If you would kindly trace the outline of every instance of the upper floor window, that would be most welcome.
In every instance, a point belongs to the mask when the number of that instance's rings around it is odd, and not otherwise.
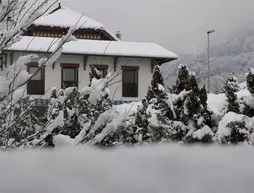
[[[107,76],[108,70],[108,65],[92,65],[100,72],[101,78],[105,78]]]
[[[27,63],[27,68],[30,75],[32,75],[34,76],[30,79],[29,80],[27,84],[27,94],[34,95],[41,95],[45,94],[45,68],[39,69],[38,64],[39,63],[29,63],[28,65]]]
[[[64,90],[64,88],[73,87],[78,87],[78,71],[79,65],[77,64],[61,64],[62,70],[61,82],[61,86]]]
[[[122,69],[122,96],[125,97],[138,97],[138,73],[139,67],[133,66],[123,66]]]

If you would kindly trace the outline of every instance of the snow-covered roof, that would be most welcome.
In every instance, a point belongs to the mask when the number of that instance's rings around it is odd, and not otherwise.
[[[95,30],[99,29],[104,30],[109,34],[115,39],[118,40],[115,35],[111,32],[102,24],[86,16],[65,7],[61,7],[55,11],[51,13],[47,13],[33,22],[34,26],[43,26],[56,27],[67,28],[72,27],[75,25],[81,29],[95,29]]]
[[[120,41],[111,41],[91,40],[77,39],[79,40],[66,43],[63,47],[63,53],[68,54],[76,54],[97,55],[114,56],[137,57],[166,59],[171,60],[179,58],[176,54],[157,44],[153,43],[130,42]],[[45,52],[54,50],[58,43],[59,39],[57,38],[42,37],[38,37],[24,36],[20,41],[14,44],[7,49],[10,51],[18,51],[41,52]],[[54,43],[52,47],[52,42]]]

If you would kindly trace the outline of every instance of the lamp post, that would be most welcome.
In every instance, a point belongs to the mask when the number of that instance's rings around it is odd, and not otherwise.
[[[210,36],[209,36],[210,34],[215,32],[215,30],[209,30],[208,32],[207,30],[208,43],[207,52],[207,56],[208,70],[208,93],[212,92],[211,91],[210,76],[210,72],[211,74],[210,70],[211,72],[210,63]]]

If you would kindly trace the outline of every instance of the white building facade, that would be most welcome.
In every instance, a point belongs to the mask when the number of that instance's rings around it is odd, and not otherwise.
[[[144,97],[151,80],[153,67],[157,64],[162,64],[177,59],[177,55],[157,44],[151,43],[126,42],[120,40],[101,24],[87,17],[66,8],[60,6],[56,9],[35,21],[23,35],[21,41],[14,44],[0,56],[0,59],[5,62],[2,64],[0,70],[6,65],[10,65],[18,59],[21,55],[34,53],[41,57],[48,56],[57,44],[57,42],[62,35],[65,35],[69,28],[76,24],[79,28],[73,35],[79,40],[67,43],[63,46],[63,50],[62,54],[52,66],[47,66],[36,75],[33,79],[28,82],[27,89],[27,94],[38,98],[42,95],[50,95],[50,90],[53,86],[58,89],[72,86],[76,86],[81,89],[89,84],[90,65],[94,65],[100,72],[104,78],[108,73],[115,77],[109,88],[111,92],[111,99],[117,103],[129,101],[137,101]],[[28,72],[33,73],[38,69],[38,63],[33,62],[26,65]]]

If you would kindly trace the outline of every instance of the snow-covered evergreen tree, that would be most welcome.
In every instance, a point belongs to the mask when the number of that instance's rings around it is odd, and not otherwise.
[[[254,69],[250,68],[248,71],[248,73],[246,75],[246,80],[247,88],[250,93],[250,97],[249,95],[245,101],[244,99],[244,109],[243,114],[249,116],[249,117],[253,117],[254,115],[254,110],[253,106],[254,96]]]
[[[246,81],[247,83],[247,87],[251,94],[254,95],[254,69],[249,69],[248,73],[247,74]]]
[[[205,84],[200,90],[200,101],[204,108],[207,108],[207,102],[208,98],[206,89]]]
[[[173,112],[171,108],[168,104],[168,95],[165,91],[164,86],[164,81],[162,76],[160,67],[157,65],[154,69],[153,77],[146,96],[142,101],[142,105],[138,109],[138,111],[136,115],[135,120],[132,125],[133,133],[126,128],[128,132],[122,133],[127,134],[134,134],[134,136],[126,135],[128,139],[124,139],[123,141],[129,143],[130,141],[134,143],[144,143],[159,142],[171,139],[170,138],[171,128],[170,123],[172,122],[171,119],[173,119]]]
[[[81,130],[78,120],[79,116],[79,102],[80,94],[76,87],[72,88],[70,89],[72,89],[70,94],[68,94],[64,102],[64,107],[63,105],[65,123],[64,127],[62,129],[61,134],[70,136],[71,138],[75,138],[79,133]]]
[[[178,77],[174,91],[177,95],[174,101],[174,108],[176,116],[176,121],[182,122],[176,128],[177,130],[172,137],[179,140],[187,143],[200,142],[211,142],[213,134],[212,132],[213,122],[211,116],[211,112],[207,108],[207,95],[205,87],[199,88],[196,79],[195,72],[189,72],[187,67],[184,65],[180,65],[178,71]]]
[[[224,87],[225,93],[227,97],[228,105],[228,112],[230,111],[232,112],[239,113],[240,111],[237,97],[236,92],[239,91],[239,85],[236,78],[233,73],[231,73]]]
[[[88,123],[86,122],[89,121],[89,126],[86,125],[82,132],[83,136],[81,140],[82,143],[87,143],[91,140],[97,135],[100,134],[107,124],[106,120],[102,125],[101,123],[99,128],[93,129],[96,125],[98,120],[103,114],[105,112],[112,108],[112,102],[110,98],[109,99],[109,94],[108,83],[110,79],[110,78],[109,74],[106,78],[101,78],[101,76],[98,70],[93,66],[91,66],[90,78],[90,82],[89,87],[84,89],[84,96],[83,100],[87,105],[82,108],[84,109],[81,109],[81,117],[83,117],[82,121],[84,122],[82,124]],[[110,144],[110,141],[112,141],[110,137],[109,137],[100,142],[95,145],[103,146],[107,144]],[[85,117],[89,117],[89,120],[85,121]]]
[[[183,64],[180,64],[178,68],[177,75],[176,85],[173,88],[173,93],[178,94],[180,94],[184,89],[185,91],[188,83],[189,74],[189,71],[187,66]]]

